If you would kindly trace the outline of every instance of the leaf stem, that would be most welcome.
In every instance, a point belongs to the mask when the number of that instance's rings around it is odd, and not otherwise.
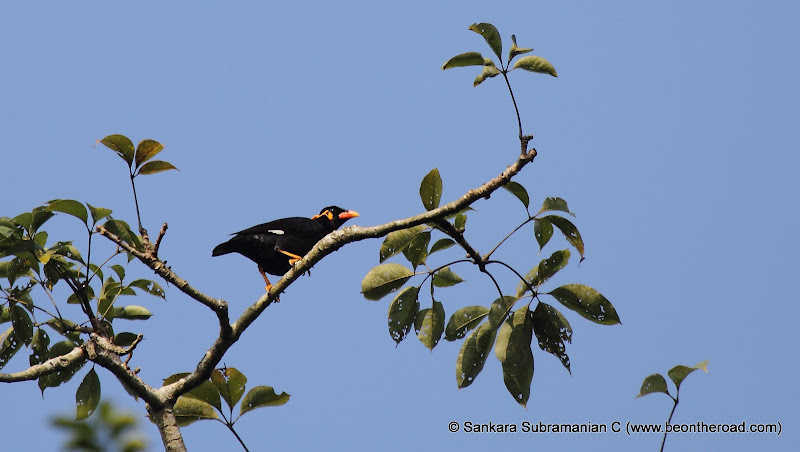
[[[140,215],[140,211],[136,189],[134,180],[135,176],[131,170],[130,177],[132,188],[135,204],[135,206],[140,234],[146,235],[142,223]]]
[[[233,427],[233,423],[226,423],[226,425],[229,429],[234,435],[241,445],[246,452],[249,452],[249,450],[246,446],[242,439],[237,433]]]
[[[509,238],[520,229],[525,225],[531,221],[536,219],[534,215],[534,217],[530,217],[517,227],[510,233],[505,237],[488,253],[483,257],[484,260],[489,259],[494,252]]]
[[[524,141],[523,131],[521,123],[521,118],[517,104],[509,80],[507,76],[508,70],[504,68],[501,72],[503,76],[509,91],[515,111],[518,122],[519,139]],[[521,153],[524,154],[526,150],[524,148]],[[501,68],[502,66],[502,60],[501,62]]]
[[[675,398],[673,398],[674,404],[667,421],[667,425],[671,424],[672,419],[679,402],[679,387]],[[666,438],[668,433],[666,429],[666,424],[665,426],[665,430],[661,445],[660,451],[663,452],[664,450]],[[669,398],[672,398],[671,394]]]

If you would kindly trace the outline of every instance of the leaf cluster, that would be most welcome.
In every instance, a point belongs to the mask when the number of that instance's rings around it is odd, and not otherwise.
[[[233,425],[245,414],[253,410],[260,408],[284,405],[289,401],[290,395],[284,392],[277,394],[271,386],[255,386],[245,393],[247,380],[246,376],[236,369],[231,367],[213,370],[210,378],[186,394],[179,397],[174,407],[179,426],[185,426],[201,420],[216,420],[224,424],[233,431]],[[164,380],[165,386],[185,377],[189,373],[179,373],[171,376]],[[238,414],[234,419],[233,410],[239,404]],[[227,409],[223,409],[222,402],[223,400]]]
[[[491,254],[512,234],[532,222],[533,235],[540,250],[549,243],[555,229],[559,230],[570,245],[584,258],[584,243],[575,225],[562,214],[574,216],[562,198],[545,198],[539,213],[530,216],[530,198],[527,191],[521,184],[511,181],[503,187],[519,200],[525,208],[526,218],[487,255],[432,265],[433,255],[457,245],[471,254],[465,235],[468,211],[458,212],[445,222],[417,226],[388,234],[379,249],[379,264],[367,273],[360,286],[365,299],[376,301],[395,293],[388,309],[388,332],[397,345],[414,330],[421,343],[432,351],[443,337],[447,341],[464,340],[456,362],[456,380],[459,388],[468,387],[482,370],[492,348],[503,369],[504,381],[508,390],[518,403],[525,406],[529,397],[534,365],[531,345],[534,337],[543,351],[555,355],[568,371],[571,365],[565,347],[572,339],[572,329],[566,318],[554,307],[539,300],[540,295],[549,295],[565,307],[598,324],[612,325],[620,322],[613,305],[593,288],[580,284],[566,284],[544,293],[540,287],[567,266],[571,253],[569,249],[555,251],[549,258],[542,260],[523,276],[506,263],[491,259]],[[496,282],[486,267],[490,265],[505,267],[514,272],[520,280],[513,296],[507,295],[497,286],[499,297],[487,305],[477,304],[456,309],[447,321],[445,305],[436,290],[464,283],[463,279],[451,267],[472,262]],[[438,207],[442,197],[443,184],[438,169],[433,169],[422,179],[419,190],[421,202],[428,211]],[[427,281],[430,292],[430,307],[422,308],[420,292]],[[411,266],[385,261],[401,254]],[[406,285],[416,276],[423,276],[421,281],[412,285]]]
[[[556,70],[550,62],[539,56],[526,56],[518,59],[512,68],[511,63],[517,56],[531,52],[533,48],[522,48],[517,46],[516,35],[511,35],[512,45],[509,50],[505,64],[503,60],[502,53],[503,46],[501,37],[496,27],[488,23],[474,23],[468,28],[483,37],[500,62],[499,67],[492,59],[484,57],[481,53],[473,51],[460,54],[451,58],[442,65],[443,70],[457,67],[482,66],[482,72],[474,79],[473,86],[478,86],[486,80],[501,74],[505,77],[511,70],[518,69],[537,73],[548,74],[554,77],[558,77]]]

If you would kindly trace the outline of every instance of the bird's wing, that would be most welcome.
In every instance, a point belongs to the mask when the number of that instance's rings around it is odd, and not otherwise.
[[[290,217],[261,224],[236,232],[236,236],[261,234],[270,235],[283,235],[290,234],[297,237],[314,236],[318,236],[324,230],[317,221],[302,217]]]

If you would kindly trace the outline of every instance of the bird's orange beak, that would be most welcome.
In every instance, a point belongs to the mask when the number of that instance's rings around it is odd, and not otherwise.
[[[352,210],[348,210],[339,214],[339,219],[349,219],[354,218],[360,216],[357,212]]]

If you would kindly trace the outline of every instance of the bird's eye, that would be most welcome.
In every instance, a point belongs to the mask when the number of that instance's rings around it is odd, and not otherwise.
[[[331,221],[333,221],[333,213],[331,211],[327,210],[324,213],[325,216]]]

